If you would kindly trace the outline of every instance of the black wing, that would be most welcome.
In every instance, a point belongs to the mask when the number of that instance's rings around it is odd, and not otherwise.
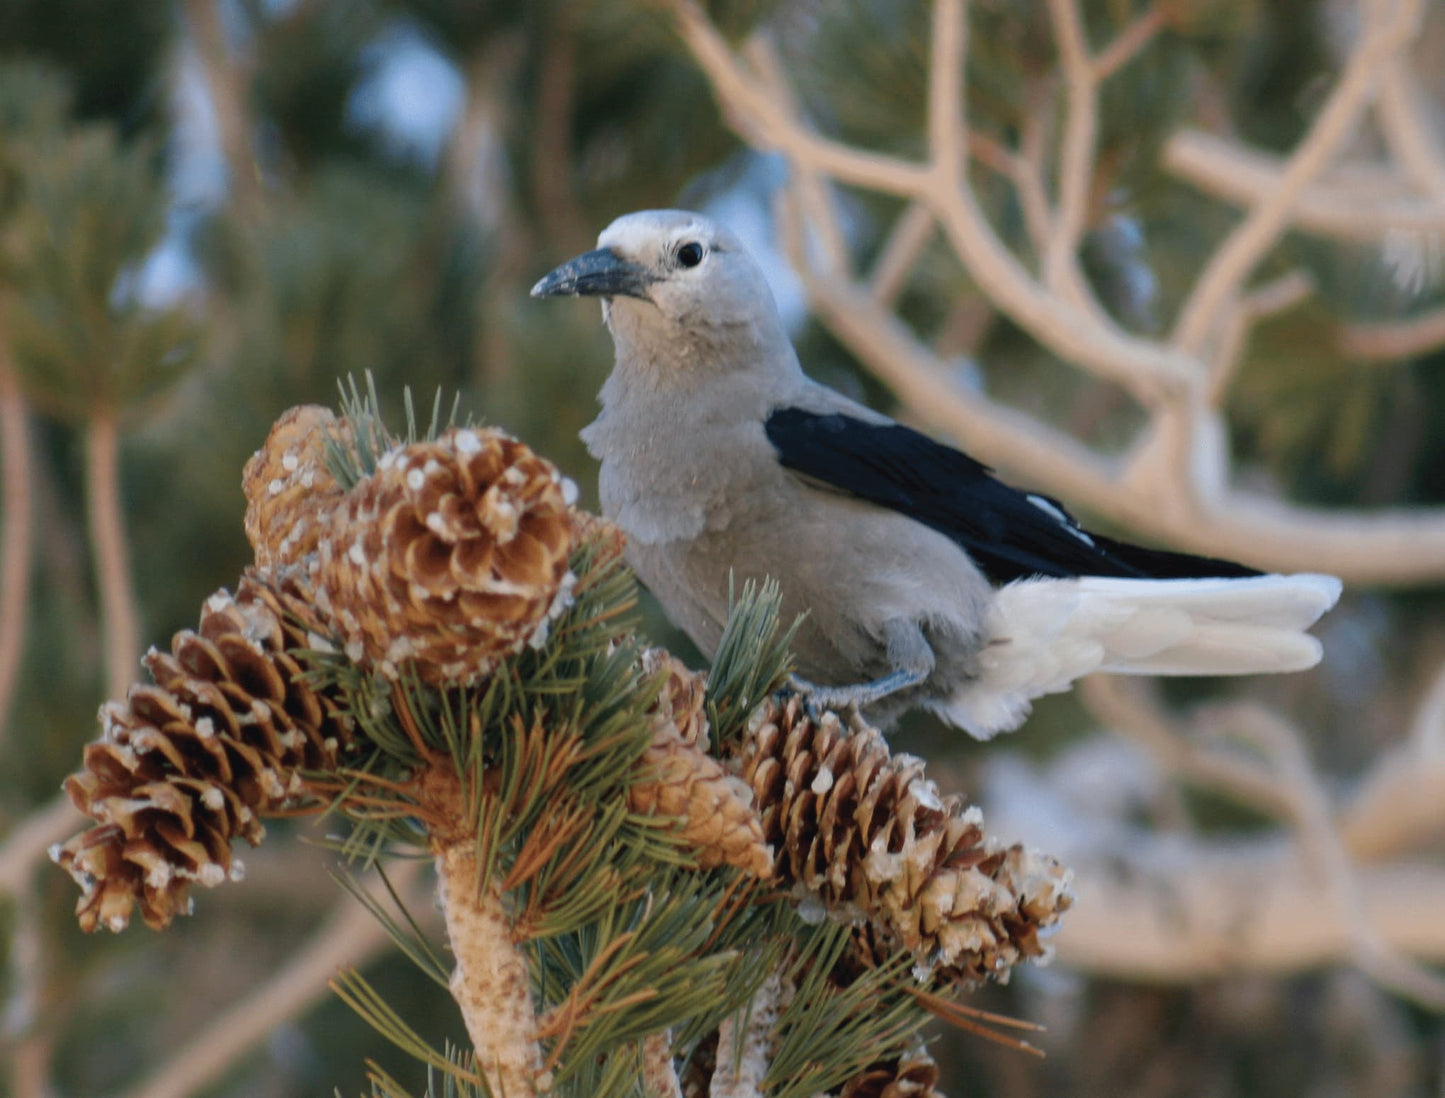
[[[1059,504],[1045,496],[1021,492],[995,479],[986,465],[901,424],[876,425],[841,414],[819,414],[787,406],[771,412],[764,428],[784,467],[849,494],[899,512],[942,533],[963,547],[992,583],[999,584],[1028,576],[1163,578],[1245,577],[1261,573],[1236,563],[1136,546],[1083,530]]]

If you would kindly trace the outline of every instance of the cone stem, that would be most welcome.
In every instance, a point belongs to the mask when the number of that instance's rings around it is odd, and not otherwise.
[[[450,982],[451,993],[461,1009],[479,1068],[485,1076],[492,1093],[513,1098],[532,1098],[538,1093],[542,1061],[537,1035],[537,1021],[526,960],[511,937],[511,918],[496,875],[483,889],[480,868],[470,840],[445,845],[436,856],[442,907],[456,966]]]

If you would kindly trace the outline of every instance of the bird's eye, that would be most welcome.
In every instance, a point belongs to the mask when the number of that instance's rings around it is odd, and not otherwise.
[[[678,249],[677,260],[682,267],[693,268],[700,264],[704,256],[704,250],[702,244],[695,242],[687,242]]]

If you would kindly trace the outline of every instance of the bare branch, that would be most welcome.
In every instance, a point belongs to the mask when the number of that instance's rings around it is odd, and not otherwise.
[[[1355,956],[1356,946],[1352,921],[1322,901],[1319,875],[1307,867],[1294,844],[1284,840],[1216,842],[1137,834],[1128,849],[1067,856],[1080,881],[1093,881],[1092,887],[1079,889],[1079,900],[1055,941],[1060,962],[1117,978],[1172,981],[1208,980],[1232,972],[1293,973]],[[1364,919],[1392,949],[1424,961],[1445,962],[1445,941],[1438,914],[1445,901],[1445,871],[1430,863],[1362,867],[1357,878]]]
[[[1041,257],[1045,254],[1052,231],[1053,215],[1043,183],[1041,169],[1043,124],[1034,113],[1027,122],[1023,138],[1023,147],[1018,154],[1011,152],[990,135],[977,131],[971,131],[968,140],[970,154],[975,160],[1008,179],[1015,188],[1030,241],[1037,255]]]
[[[32,527],[31,452],[25,401],[10,365],[4,358],[7,352],[3,336],[0,332],[0,478],[0,514],[4,514],[0,534],[0,744],[4,741],[11,698],[23,649],[30,591],[29,585]]]
[[[1248,292],[1228,310],[1210,357],[1209,382],[1205,398],[1210,407],[1216,409],[1220,407],[1241,362],[1253,327],[1261,318],[1290,309],[1315,291],[1314,280],[1303,270],[1295,269]]]
[[[1203,747],[1196,737],[1184,735],[1162,708],[1151,681],[1100,674],[1082,679],[1078,689],[1087,708],[1103,726],[1120,733],[1142,746],[1162,768],[1183,780],[1236,799],[1240,803],[1275,818],[1288,819],[1294,810],[1289,797],[1281,790],[1275,776],[1241,754]]]
[[[554,18],[542,40],[535,81],[536,123],[530,145],[532,186],[539,213],[538,222],[556,251],[568,254],[584,249],[592,237],[577,197],[572,156],[572,124],[574,115],[577,68],[577,36],[570,18]]]
[[[829,270],[842,274],[851,269],[848,245],[841,225],[836,216],[828,183],[818,171],[801,164],[796,170],[796,188],[811,216],[810,220],[816,231],[822,257]],[[760,36],[753,36],[746,45],[746,55],[770,96],[792,117],[796,117],[799,109],[771,41]]]
[[[107,672],[107,697],[121,697],[135,678],[138,666],[137,615],[121,506],[119,476],[119,432],[115,413],[105,409],[96,411],[88,424],[86,443],[88,511],[89,528],[99,591],[102,598]]]
[[[1102,82],[1115,74],[1136,57],[1155,37],[1165,26],[1164,4],[1154,1],[1142,12],[1102,51],[1096,55],[1092,62],[1093,77],[1097,81]]]
[[[159,1068],[126,1092],[126,1098],[181,1098],[199,1093],[215,1082],[266,1035],[300,1015],[326,995],[329,981],[343,965],[362,967],[386,951],[391,943],[384,929],[363,906],[344,896],[303,946],[279,965],[275,974],[200,1031]],[[413,890],[421,863],[401,863],[392,873],[392,882],[401,893]]]
[[[1430,1010],[1445,1012],[1445,981],[1414,961],[1375,930],[1366,906],[1357,871],[1333,821],[1327,793],[1310,765],[1300,731],[1277,715],[1253,704],[1229,706],[1225,718],[1233,729],[1250,737],[1270,754],[1292,806],[1294,824],[1324,876],[1329,898],[1349,925],[1349,957],[1367,975],[1386,988]]]
[[[820,138],[793,116],[750,75],[692,0],[673,0],[680,33],[710,81],[730,123],[751,141],[783,153],[796,171],[819,171],[841,182],[919,200],[933,210],[953,246],[995,305],[1059,355],[1125,386],[1147,405],[1159,402],[1167,390],[1183,385],[1202,371],[1198,360],[1127,336],[1110,323],[1064,302],[1034,281],[994,232],[958,170],[958,187],[939,185],[948,176],[938,166],[924,168]],[[962,71],[962,25],[956,35],[934,48],[935,62]],[[948,112],[950,79],[930,85],[930,103]],[[948,141],[939,153],[948,158],[955,142]],[[960,130],[959,149],[966,143],[966,131]]]
[[[1182,307],[1172,338],[1173,346],[1186,353],[1201,354],[1218,324],[1229,299],[1288,226],[1301,191],[1317,176],[1348,138],[1364,111],[1376,77],[1414,33],[1419,19],[1420,0],[1396,0],[1386,15],[1368,19],[1342,75],[1304,138],[1295,146],[1273,190],[1261,195],[1245,218],[1215,251]],[[1366,5],[1367,12],[1384,5]]]
[[[967,6],[964,0],[935,0],[931,33],[927,107],[927,141],[938,190],[948,193],[967,186],[964,176],[964,153],[967,147],[968,131],[964,76],[967,51]]]
[[[800,129],[742,67],[735,55],[693,0],[674,0],[673,7],[680,35],[712,83],[714,91],[731,124],[757,145],[786,152],[797,165],[831,175],[839,181],[908,198],[920,190],[929,173],[929,168],[879,154],[860,151]]]
[[[1407,57],[1402,56],[1395,64],[1385,66],[1380,75],[1376,104],[1376,113],[1391,153],[1405,170],[1413,184],[1445,210],[1445,149],[1425,118],[1426,107],[1414,71]],[[1440,230],[1445,232],[1445,225],[1439,225]]]
[[[1125,484],[1123,467],[1115,460],[1101,457],[1069,436],[953,382],[941,361],[895,316],[854,285],[810,271],[805,258],[789,248],[820,319],[921,420],[940,432],[966,441],[970,450],[1022,480],[1154,538],[1197,552],[1245,559],[1265,569],[1324,571],[1361,583],[1406,584],[1445,573],[1445,513],[1441,509],[1405,508],[1343,513],[1294,506],[1272,499],[1233,491],[1190,499],[1176,493],[1163,500],[1152,487]]]
[[[1077,250],[1084,230],[1093,183],[1098,124],[1096,80],[1083,29],[1081,12],[1074,0],[1049,0],[1049,8],[1058,55],[1068,88],[1066,116],[1058,169],[1058,199],[1053,228],[1043,260],[1043,281],[1057,292],[1073,295],[1087,284],[1077,269]]]
[[[1341,352],[1348,356],[1382,364],[1392,364],[1403,360],[1426,355],[1445,347],[1445,308],[1439,308],[1406,320],[1383,322],[1352,322],[1339,324],[1336,332],[1337,344]]]
[[[1357,167],[1347,172],[1341,168],[1302,187],[1292,207],[1292,223],[1301,229],[1340,240],[1374,243],[1390,232],[1445,232],[1445,204],[1413,193],[1393,173],[1372,167]],[[1173,175],[1227,201],[1254,207],[1279,188],[1285,163],[1279,158],[1201,131],[1185,129],[1173,135],[1164,146],[1162,165]]]
[[[50,1066],[55,1040],[55,1025],[51,1017],[47,981],[45,918],[44,906],[39,893],[17,895],[11,905],[11,926],[8,956],[9,986],[0,1020],[0,1046],[7,1049],[9,1092],[15,1098],[48,1098],[53,1092],[50,1085]]]
[[[35,866],[46,858],[52,845],[68,837],[86,823],[86,818],[72,806],[68,797],[62,794],[20,821],[9,833],[0,846],[0,896],[9,895],[25,889]]]
[[[1344,845],[1357,861],[1379,861],[1405,851],[1437,845],[1445,833],[1445,668],[1440,669],[1419,707],[1408,739],[1376,761],[1341,812],[1339,826]]]
[[[875,262],[869,280],[871,294],[878,304],[886,308],[894,304],[905,286],[909,275],[923,250],[934,235],[936,223],[930,211],[920,204],[914,203],[909,205],[896,221],[885,244]]]
[[[252,139],[253,123],[249,107],[250,64],[238,60],[227,46],[218,0],[184,0],[183,9],[189,33],[200,57],[200,70],[215,117],[221,152],[225,162],[232,194],[241,213],[251,215],[258,213],[264,196]]]
[[[1421,967],[1379,923],[1356,861],[1387,852],[1409,824],[1437,830],[1445,825],[1445,756],[1432,762],[1422,757],[1414,736],[1380,764],[1351,812],[1338,824],[1325,789],[1308,762],[1302,733],[1274,714],[1250,703],[1201,707],[1187,723],[1170,718],[1144,683],[1094,675],[1083,684],[1082,696],[1095,716],[1145,748],[1166,773],[1234,797],[1292,827],[1305,854],[1295,859],[1316,875],[1318,913],[1296,915],[1317,923],[1322,917],[1339,932],[1340,959],[1351,959],[1374,980],[1430,1009],[1445,1010],[1445,981]],[[1195,868],[1202,875],[1215,875],[1215,885],[1225,892],[1235,885],[1229,874],[1219,877],[1219,859],[1203,855],[1209,846],[1201,839],[1193,853],[1204,858]],[[1240,943],[1253,951],[1256,915],[1243,894],[1233,896],[1241,926],[1249,923],[1249,933],[1239,935]],[[1445,707],[1444,672],[1420,709],[1422,715]],[[1212,746],[1243,737],[1257,751],[1247,755]],[[1274,843],[1251,847],[1262,865],[1278,857]],[[1445,935],[1441,935],[1432,956],[1445,955]],[[1251,952],[1249,967],[1267,963]],[[1404,820],[1398,803],[1390,797],[1405,799]]]

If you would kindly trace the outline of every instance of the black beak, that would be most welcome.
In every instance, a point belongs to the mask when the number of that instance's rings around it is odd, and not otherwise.
[[[609,249],[596,249],[567,261],[539,280],[531,289],[531,297],[572,296],[625,296],[645,298],[648,284],[653,280],[646,268],[625,260]]]

